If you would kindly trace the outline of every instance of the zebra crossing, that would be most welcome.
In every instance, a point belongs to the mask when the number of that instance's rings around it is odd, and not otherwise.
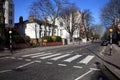
[[[35,59],[46,60],[59,61],[64,62],[71,63],[77,60],[77,62],[75,63],[80,64],[86,64],[86,65],[96,56],[92,55],[88,55],[84,56],[84,55],[77,54],[65,53],[67,54],[63,53],[59,53],[47,52],[49,53],[43,52],[39,52],[41,53],[37,53],[20,56],[23,58],[28,58]]]

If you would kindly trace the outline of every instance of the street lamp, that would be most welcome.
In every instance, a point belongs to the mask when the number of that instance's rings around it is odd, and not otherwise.
[[[111,28],[109,29],[110,35],[110,54],[111,56],[112,48],[112,37],[113,29]]]

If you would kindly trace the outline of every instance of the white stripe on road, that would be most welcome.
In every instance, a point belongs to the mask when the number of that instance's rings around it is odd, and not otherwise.
[[[61,55],[61,53],[57,53],[57,54],[50,55],[48,56],[42,57],[39,59],[45,59],[50,58],[56,56]]]
[[[90,70],[79,77],[74,80],[79,80],[85,76],[93,71],[91,68]]]
[[[104,47],[100,53],[100,55],[103,55],[104,50],[105,52],[106,47]]]
[[[41,61],[37,60],[34,62],[41,63]]]
[[[19,60],[23,60],[23,58],[16,58]]]
[[[4,71],[0,71],[0,73],[3,73],[11,71],[13,70],[2,70]]]
[[[68,66],[65,64],[57,64],[60,66]]]
[[[54,53],[47,53],[45,54],[44,54],[33,56],[30,57],[33,58],[44,56],[49,55]]]
[[[17,59],[15,57],[11,57],[11,59]]]
[[[84,67],[79,66],[72,66],[75,68],[79,68],[80,69]]]
[[[51,62],[46,62],[46,64],[54,64]]]
[[[23,65],[17,67],[16,69],[19,68],[21,68],[29,65],[35,63],[35,61],[34,61],[27,63]]]
[[[79,62],[77,63],[82,63],[86,64],[91,61],[94,57],[95,56],[88,55],[88,56]]]
[[[66,54],[56,57],[55,57],[50,60],[55,60],[55,61],[68,56],[72,54]]]
[[[23,57],[27,57],[37,55],[45,53],[46,52],[42,52],[41,53],[37,53],[26,55],[21,56]]]
[[[25,61],[31,61],[31,59],[25,59]]]
[[[83,55],[76,55],[74,56],[69,58],[63,61],[67,62],[71,62],[76,59],[82,56]]]

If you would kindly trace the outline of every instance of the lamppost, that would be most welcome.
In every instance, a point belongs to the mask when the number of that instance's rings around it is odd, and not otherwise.
[[[111,28],[109,29],[110,35],[110,56],[112,52],[112,37],[113,29]]]

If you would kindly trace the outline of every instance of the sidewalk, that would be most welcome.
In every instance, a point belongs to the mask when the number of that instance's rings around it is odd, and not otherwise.
[[[110,50],[110,45],[107,46],[105,51],[102,56],[102,57],[104,60],[104,64],[106,67],[107,68],[115,75],[119,78],[120,78],[120,47],[116,46],[118,45],[113,44],[112,47],[112,51],[111,55],[109,55],[110,51],[109,48]]]
[[[14,54],[15,55],[19,55],[19,53],[22,54],[30,53],[34,53],[42,51],[44,51],[48,50],[61,48],[75,46],[75,45],[82,46],[86,45],[88,44],[83,44],[77,45],[79,44],[72,45],[74,44],[68,44],[70,45],[65,45],[53,46],[39,47],[32,48],[28,48],[22,49],[14,50],[12,54],[10,51],[11,50],[6,49],[2,51],[0,51],[0,58],[8,56],[12,56]]]
[[[37,52],[46,50],[59,48],[62,47],[69,46],[67,45],[63,45],[59,46],[52,46],[42,47],[28,48],[23,49],[13,50],[12,54],[10,51],[10,50],[7,49],[0,51],[0,58],[8,56],[12,56],[14,54],[15,55],[21,53],[19,54],[23,54],[33,52]]]

